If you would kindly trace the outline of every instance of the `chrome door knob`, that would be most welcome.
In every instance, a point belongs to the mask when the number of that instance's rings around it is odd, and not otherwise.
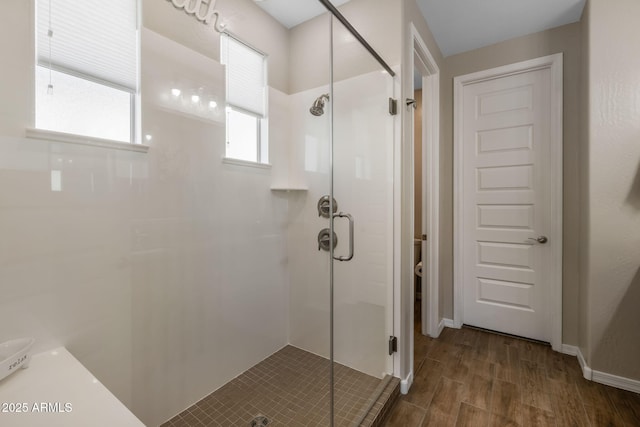
[[[543,244],[544,244],[548,242],[548,238],[545,236],[539,236],[536,238],[528,238],[528,240],[532,240],[538,243]]]

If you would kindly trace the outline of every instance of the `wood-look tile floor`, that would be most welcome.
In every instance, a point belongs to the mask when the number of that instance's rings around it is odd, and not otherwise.
[[[608,426],[640,427],[640,395],[584,380],[576,357],[560,354],[545,345],[464,327],[459,330],[446,328],[438,339],[428,338],[415,331],[415,360],[414,381],[409,393],[398,400],[385,425],[389,427],[446,426],[502,427],[513,426],[589,426],[593,427]]]

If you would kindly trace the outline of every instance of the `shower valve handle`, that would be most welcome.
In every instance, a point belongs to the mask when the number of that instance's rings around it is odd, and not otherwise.
[[[333,232],[333,236],[334,237],[330,238],[331,232],[329,228],[323,228],[319,233],[317,238],[318,246],[318,250],[330,251],[330,245],[332,245],[334,249],[338,245],[338,240],[337,236],[335,232]]]

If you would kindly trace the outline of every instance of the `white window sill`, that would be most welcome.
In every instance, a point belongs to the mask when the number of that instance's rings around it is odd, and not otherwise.
[[[250,167],[260,169],[271,169],[272,165],[267,163],[262,163],[256,162],[237,159],[225,157],[223,157],[222,162],[225,164],[240,166]]]
[[[68,143],[90,146],[145,153],[148,152],[149,146],[140,144],[134,144],[111,140],[92,137],[45,130],[28,128],[26,131],[26,137],[29,138]]]

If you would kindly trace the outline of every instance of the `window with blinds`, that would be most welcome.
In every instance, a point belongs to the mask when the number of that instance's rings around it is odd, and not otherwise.
[[[133,143],[135,122],[134,117],[138,75],[138,55],[137,0],[36,0],[36,128],[40,129]]]
[[[265,55],[227,33],[222,33],[221,38],[221,62],[226,68],[226,157],[241,160],[260,163],[268,163],[267,118],[267,72]]]

